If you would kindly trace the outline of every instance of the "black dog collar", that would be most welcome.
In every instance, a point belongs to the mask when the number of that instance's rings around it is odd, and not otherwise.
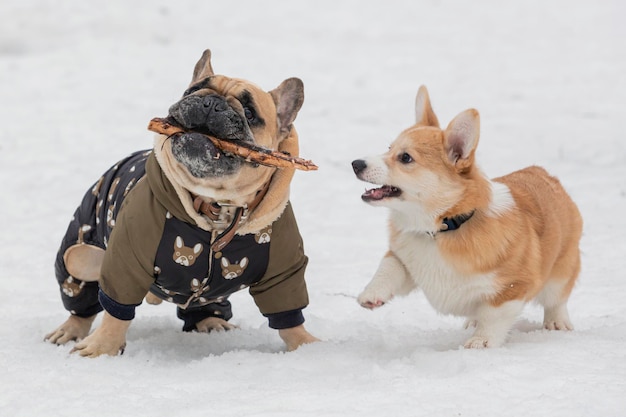
[[[459,228],[464,223],[470,219],[474,215],[475,209],[469,213],[463,214],[449,218],[444,218],[442,226],[439,232],[446,232],[455,230]]]

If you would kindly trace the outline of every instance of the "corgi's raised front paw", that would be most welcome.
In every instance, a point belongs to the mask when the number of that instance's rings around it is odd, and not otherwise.
[[[377,301],[368,301],[360,302],[360,305],[365,308],[370,309],[372,309],[380,307],[385,303],[379,300],[375,300]]]
[[[377,292],[370,289],[366,289],[358,296],[357,300],[360,305],[365,308],[370,309],[374,309],[380,307],[393,298],[393,295],[389,294],[382,294]]]

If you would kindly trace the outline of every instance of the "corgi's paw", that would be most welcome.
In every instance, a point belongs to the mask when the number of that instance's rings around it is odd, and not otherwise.
[[[574,330],[574,326],[572,324],[568,319],[556,319],[554,320],[548,320],[544,321],[544,328],[548,330],[560,330],[569,331]]]
[[[463,327],[465,329],[476,328],[478,323],[477,320],[473,319],[467,319],[464,324]]]
[[[366,300],[368,301],[359,301],[359,304],[363,307],[369,309],[374,309],[380,307],[385,304],[383,301],[379,300],[372,301]]]
[[[551,308],[546,308],[544,312],[544,328],[548,330],[574,330],[574,327],[570,320],[567,308],[563,305],[557,307]]]
[[[367,287],[357,298],[358,303],[363,307],[369,309],[374,309],[380,307],[393,298],[392,294],[388,292],[382,291],[382,289]]]
[[[474,336],[470,338],[464,343],[464,348],[469,349],[481,349],[491,347],[490,341],[489,338],[481,336]]]
[[[475,334],[464,342],[464,347],[468,349],[496,348],[502,346],[505,341],[506,337],[506,332],[500,333],[501,332],[485,333],[481,332]]]

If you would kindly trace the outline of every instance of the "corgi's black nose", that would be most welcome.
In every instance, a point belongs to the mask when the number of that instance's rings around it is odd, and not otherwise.
[[[367,168],[367,165],[365,160],[359,159],[358,160],[354,160],[352,163],[352,166],[354,171],[357,175],[365,169]]]

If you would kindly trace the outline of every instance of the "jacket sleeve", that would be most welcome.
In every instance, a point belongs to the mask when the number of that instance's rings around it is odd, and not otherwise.
[[[304,321],[301,310],[307,306],[309,301],[305,278],[305,271],[308,259],[304,252],[303,244],[292,209],[289,202],[280,218],[273,223],[272,229],[269,264],[264,277],[258,282],[250,287],[249,291],[262,314],[269,318],[271,328],[282,328],[295,327]]]
[[[156,201],[145,181],[136,186],[123,203],[123,208],[116,219],[116,224],[112,232],[104,257],[99,284],[101,292],[99,299],[105,310],[117,318],[124,320],[131,320],[134,316],[134,308],[140,304],[154,281],[154,263],[156,252],[163,230],[165,219],[165,211]]]

